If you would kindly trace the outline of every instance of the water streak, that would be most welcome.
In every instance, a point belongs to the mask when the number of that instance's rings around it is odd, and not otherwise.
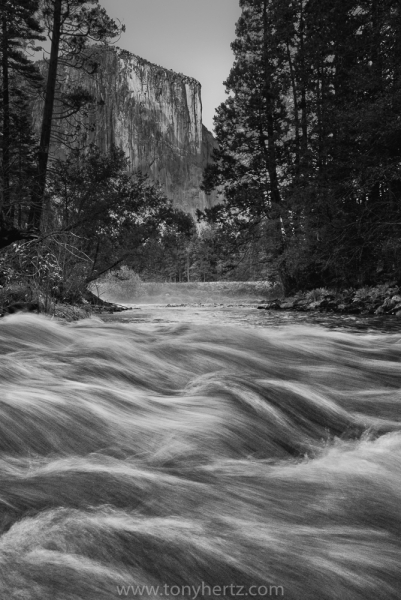
[[[66,326],[38,316],[11,315],[0,322],[0,597],[30,600],[101,600],[134,595],[134,585],[159,586],[140,595],[156,598],[178,589],[177,597],[207,597],[232,598],[251,590],[302,600],[400,598],[401,506],[401,334],[358,335],[307,327],[261,330],[199,325],[169,325],[144,329],[132,324],[104,323],[93,319]]]

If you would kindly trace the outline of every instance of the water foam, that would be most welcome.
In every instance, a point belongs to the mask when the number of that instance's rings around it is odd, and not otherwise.
[[[101,600],[134,595],[134,585],[154,586],[140,595],[147,597],[173,596],[185,598],[202,597],[239,597],[251,589],[300,600],[400,598],[401,406],[400,388],[401,335],[351,335],[304,327],[251,331],[224,327],[184,326],[143,327],[106,323],[93,319],[66,326],[39,316],[13,315],[0,321],[0,597],[34,600]]]

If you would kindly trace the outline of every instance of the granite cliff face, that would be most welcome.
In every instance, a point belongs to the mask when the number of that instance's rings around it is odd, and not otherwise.
[[[82,118],[85,142],[93,142],[106,151],[113,143],[125,150],[131,169],[140,169],[161,186],[166,195],[173,200],[175,205],[194,215],[197,208],[209,207],[216,201],[213,195],[208,196],[200,190],[203,170],[206,164],[211,161],[211,153],[216,143],[212,135],[202,124],[201,84],[195,80],[158,66],[118,48],[103,50],[100,56],[100,67],[94,76],[72,69],[65,70],[63,87],[83,86],[96,98],[97,107]],[[63,152],[59,146],[55,153]],[[60,122],[61,130],[66,126]]]

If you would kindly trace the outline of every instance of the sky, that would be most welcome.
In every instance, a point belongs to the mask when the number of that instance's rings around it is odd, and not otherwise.
[[[218,105],[225,100],[226,96],[223,82],[228,76],[234,60],[230,45],[235,40],[235,24],[240,15],[239,0],[100,0],[100,4],[114,20],[119,19],[127,28],[117,43],[119,47],[161,66],[197,79],[202,85],[203,122],[209,130],[213,130],[213,116]]]

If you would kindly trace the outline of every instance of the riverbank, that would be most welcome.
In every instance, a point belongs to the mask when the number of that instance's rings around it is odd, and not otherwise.
[[[306,292],[300,292],[290,297],[273,299],[257,307],[262,310],[288,310],[302,312],[316,311],[343,314],[358,315],[394,315],[401,319],[401,287],[392,283],[371,287],[338,291],[321,288]]]
[[[108,289],[95,291],[105,293],[108,300],[101,298],[95,293],[88,291],[85,298],[76,304],[57,303],[53,301],[35,303],[24,301],[4,306],[0,312],[0,316],[20,311],[38,312],[67,321],[75,321],[95,315],[110,315],[130,310],[136,305],[156,304],[167,308],[184,307],[191,307],[196,310],[203,306],[240,306],[243,301],[248,306],[254,305],[253,310],[282,311],[302,313],[325,313],[341,315],[382,316],[396,316],[401,319],[401,287],[394,284],[384,284],[379,286],[339,291],[321,288],[306,292],[300,292],[290,297],[282,297],[277,290],[266,282],[251,282],[247,283],[223,282],[180,284],[141,284],[141,293],[134,292],[126,282],[119,282]],[[126,302],[129,306],[118,304],[118,301]]]
[[[42,311],[50,316],[70,322],[79,320],[89,318],[93,315],[100,315],[120,313],[124,311],[130,310],[129,307],[125,307],[106,302],[107,306],[84,304],[79,305],[57,304],[48,312]]]
[[[119,313],[130,309],[124,306],[102,300],[90,292],[88,292],[88,296],[89,300],[82,298],[81,302],[73,304],[57,302],[53,299],[47,298],[45,302],[41,297],[38,302],[31,302],[24,300],[11,303],[0,307],[0,317],[2,317],[20,312],[26,312],[42,314],[69,322],[76,321],[90,317],[94,314],[98,315]]]

